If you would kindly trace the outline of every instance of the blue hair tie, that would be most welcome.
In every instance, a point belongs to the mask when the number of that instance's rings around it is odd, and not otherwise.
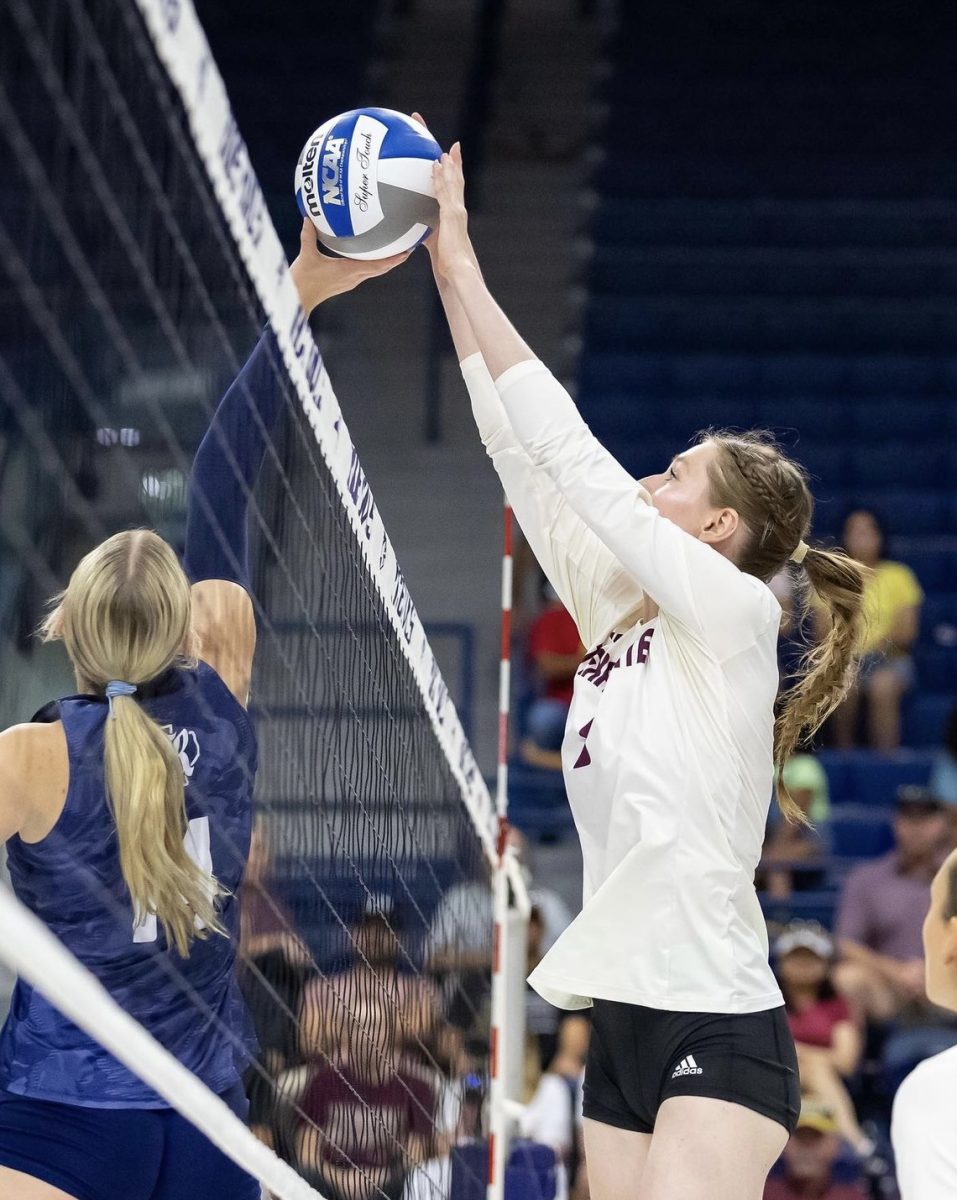
[[[109,704],[109,717],[115,717],[115,713],[113,705],[113,699],[117,696],[133,696],[137,690],[136,686],[120,680],[111,680],[106,685],[105,694]]]

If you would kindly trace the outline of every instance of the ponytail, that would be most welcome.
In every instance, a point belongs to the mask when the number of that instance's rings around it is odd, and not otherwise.
[[[121,870],[130,894],[136,924],[155,913],[170,946],[186,957],[193,939],[226,932],[217,915],[217,899],[224,893],[214,878],[190,859],[184,844],[187,827],[184,768],[168,737],[131,695],[119,690],[112,698],[104,732],[104,775],[106,791],[116,827]],[[131,530],[112,536],[82,559],[40,630],[45,641],[62,639],[75,669],[79,690],[102,692],[106,681],[144,682],[157,677],[174,664],[196,665],[187,658],[195,641],[191,631],[191,597],[188,581],[171,547],[151,530]]]
[[[216,914],[217,883],[190,858],[183,842],[187,830],[184,775],[181,761],[168,737],[131,696],[117,696],[112,700],[114,715],[105,722],[105,782],[117,831],[121,869],[131,896],[136,924],[154,912],[169,942],[185,957],[193,937],[206,938],[210,932],[226,933]]]
[[[811,737],[845,698],[856,677],[864,622],[863,595],[870,570],[841,551],[809,546],[802,563],[811,587],[822,602],[830,623],[824,638],[808,650],[802,659],[795,684],[787,694],[774,726],[774,761],[777,772],[779,805],[785,817],[792,822],[808,823],[807,817],[789,795],[782,781],[783,767],[799,743]]]

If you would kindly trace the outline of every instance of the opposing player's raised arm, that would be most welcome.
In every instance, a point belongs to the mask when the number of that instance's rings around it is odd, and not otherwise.
[[[192,585],[193,626],[201,640],[200,656],[215,669],[242,705],[247,701],[256,637],[255,622],[249,593],[247,512],[250,491],[255,484],[283,398],[278,376],[281,368],[278,347],[271,333],[266,332],[224,396],[197,451],[189,482],[184,568]]]
[[[247,701],[256,637],[255,623],[249,592],[247,515],[249,496],[259,473],[283,400],[281,354],[273,333],[267,330],[222,400],[197,451],[190,477],[184,566],[192,584],[193,624],[202,641],[201,656],[217,671],[242,705]],[[366,279],[384,274],[407,259],[407,254],[371,262],[329,258],[319,252],[314,228],[307,219],[302,225],[299,254],[290,269],[304,311],[308,313],[325,300],[352,289]]]

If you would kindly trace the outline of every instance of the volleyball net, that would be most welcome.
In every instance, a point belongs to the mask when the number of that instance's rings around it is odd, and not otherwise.
[[[220,397],[268,326],[270,382],[283,393],[283,411],[249,504],[257,646],[250,706],[259,740],[255,827],[243,891],[239,976],[258,1042],[245,1074],[251,1134],[141,1030],[128,1031],[103,989],[5,893],[0,921],[0,957],[189,1117],[278,1196],[322,1195],[346,1199],[448,1196],[455,1168],[467,1175],[472,1194],[485,1186],[485,1169],[453,1149],[487,1136],[490,1079],[503,1112],[502,1039],[491,1036],[493,966],[501,988],[502,956],[511,953],[511,1002],[500,992],[494,1009],[521,1030],[522,933],[504,906],[528,910],[521,878],[501,851],[500,824],[405,582],[308,323],[304,318],[256,176],[190,0],[4,0],[0,8],[0,136],[8,166],[0,186],[0,437],[0,608],[5,724],[32,716],[31,691],[72,692],[66,658],[36,647],[30,633],[80,557],[118,528],[148,525],[181,547],[191,458]],[[493,939],[493,873],[504,861],[511,883],[498,889],[500,937]],[[183,730],[177,748],[188,779],[196,750]],[[195,998],[197,1023],[211,1028],[222,1019]],[[177,956],[157,951],[175,984]]]

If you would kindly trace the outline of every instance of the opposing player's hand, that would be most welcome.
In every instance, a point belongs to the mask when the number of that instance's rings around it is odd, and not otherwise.
[[[468,216],[465,204],[464,191],[465,187],[460,143],[455,143],[449,152],[433,165],[433,180],[440,211],[440,218],[433,260],[439,273],[448,277],[458,268],[466,264],[470,268],[474,266],[474,257],[468,232]]]
[[[302,307],[308,313],[324,301],[336,295],[352,290],[365,280],[386,274],[409,258],[410,252],[379,260],[363,261],[344,258],[334,258],[319,251],[315,228],[309,218],[304,218],[300,236],[300,252],[289,269],[297,289]]]

